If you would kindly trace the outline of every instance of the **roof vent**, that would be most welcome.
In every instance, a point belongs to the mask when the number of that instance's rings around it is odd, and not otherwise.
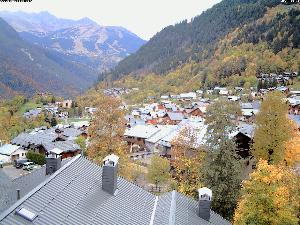
[[[110,155],[105,157],[103,161],[102,180],[102,189],[107,192],[113,195],[114,195],[117,189],[118,168],[118,163],[119,157],[113,154]]]
[[[205,187],[203,188],[198,189],[199,197],[199,217],[207,221],[211,220],[210,219],[210,212],[212,197],[212,191],[209,189]]]
[[[15,214],[20,216],[25,219],[31,222],[38,216],[34,213],[25,208],[21,208],[21,209],[15,211]]]

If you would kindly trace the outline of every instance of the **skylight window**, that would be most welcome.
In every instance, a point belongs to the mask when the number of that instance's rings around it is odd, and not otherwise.
[[[18,210],[17,209],[15,213],[25,219],[31,222],[38,216],[34,213],[25,208],[22,208]]]

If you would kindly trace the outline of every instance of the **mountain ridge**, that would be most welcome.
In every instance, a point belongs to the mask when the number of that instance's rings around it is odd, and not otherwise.
[[[175,94],[203,89],[205,90],[220,86],[234,89],[234,87],[243,87],[250,91],[250,87],[256,87],[258,82],[256,76],[262,73],[274,73],[281,74],[284,72],[298,72],[300,75],[300,4],[286,5],[274,3],[274,6],[271,6],[262,11],[257,19],[246,22],[233,29],[220,39],[213,45],[208,45],[203,51],[199,52],[201,57],[189,57],[187,61],[182,61],[180,65],[175,65],[172,69],[162,73],[144,68],[150,64],[142,65],[141,71],[130,68],[130,72],[126,74],[119,71],[113,71],[109,73],[101,74],[99,88],[111,86],[130,88],[139,88],[139,92],[128,96],[127,98],[138,99],[140,102],[150,96],[158,97],[161,95]],[[262,7],[265,7],[264,1],[261,1]],[[141,48],[150,48],[148,44]],[[140,61],[138,59],[135,65],[139,65]],[[132,55],[123,61],[125,61],[129,58],[133,59]],[[294,81],[288,81],[290,86]],[[150,53],[153,49],[151,46]],[[212,25],[207,24],[208,27]]]
[[[64,60],[64,58],[56,56],[51,52],[29,43],[23,40],[15,30],[4,20],[0,18],[0,96],[5,97],[11,97],[15,94],[33,95],[37,91],[43,92],[47,91],[66,96],[79,94],[92,85],[96,75],[93,71],[87,69],[83,66]]]
[[[110,76],[115,79],[127,74],[134,74],[153,73],[163,74],[181,65],[190,60],[204,60],[212,55],[218,41],[225,37],[225,36],[236,28],[244,24],[255,20],[259,18],[266,12],[269,7],[273,7],[282,4],[277,0],[228,0],[223,0],[190,21],[192,22],[183,21],[173,26],[166,27],[152,38],[135,53],[124,59],[117,65],[115,69],[111,71]]]
[[[32,13],[0,11],[0,17],[4,18],[9,24],[17,30],[23,39],[30,43],[35,44],[64,56],[70,60],[79,63],[84,62],[92,70],[96,72],[102,72],[112,68],[121,60],[125,57],[133,53],[146,42],[135,34],[123,27],[111,26],[102,26],[87,17],[82,18],[78,20],[64,19],[58,18],[48,12]]]

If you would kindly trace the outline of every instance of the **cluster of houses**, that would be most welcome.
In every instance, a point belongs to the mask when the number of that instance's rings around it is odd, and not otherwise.
[[[130,150],[130,155],[132,159],[146,159],[155,153],[173,160],[172,149],[176,140],[185,129],[190,128],[195,131],[196,143],[195,147],[199,147],[205,143],[206,131],[207,126],[205,124],[206,108],[214,101],[202,97],[204,92],[199,90],[197,92],[183,93],[179,95],[163,95],[158,103],[144,104],[143,107],[135,108],[125,117],[127,128],[123,137],[127,143]],[[260,111],[261,99],[246,102],[242,102],[241,99],[243,88],[235,88],[235,93],[241,93],[234,95],[225,88],[216,87],[212,90],[208,90],[209,93],[215,93],[230,100],[239,102],[241,108],[242,114],[236,122],[236,130],[232,134],[232,138],[234,138],[238,147],[237,151],[239,155],[245,158],[251,155],[249,151],[251,146],[254,134],[254,122],[256,114]],[[300,92],[296,91],[289,91],[286,100],[289,105],[289,116],[300,128]],[[285,93],[282,87],[276,89]],[[252,91],[253,97],[258,96],[254,91]]]
[[[64,119],[68,118],[68,112],[65,110],[72,107],[73,101],[71,100],[65,100],[61,102],[49,103],[47,104],[49,105],[44,105],[44,106],[33,109],[31,109],[27,111],[23,114],[23,117],[27,119],[34,118],[44,113],[47,115],[54,116],[58,118]]]
[[[15,137],[10,143],[0,146],[0,158],[3,162],[8,163],[12,162],[17,159],[21,159],[26,158],[26,152],[31,151],[42,154],[46,156],[50,154],[59,156],[63,158],[63,159],[77,155],[81,152],[80,146],[76,143],[76,139],[80,136],[87,138],[87,128],[89,125],[89,121],[82,121],[80,122],[75,122],[70,125],[58,125],[55,127],[50,128],[44,127],[37,128],[30,132],[24,132]]]
[[[297,77],[298,76],[298,72],[284,72],[280,74],[272,73],[267,74],[265,73],[261,73],[257,75],[257,77],[259,80],[263,80],[263,81],[267,80],[269,81],[274,80],[279,84],[284,84],[284,83]]]
[[[124,94],[128,94],[133,91],[137,91],[140,89],[136,88],[129,89],[125,88],[108,88],[110,89],[105,89],[103,92],[104,94],[108,96],[117,97]]]
[[[133,159],[145,159],[155,153],[159,154],[172,160],[172,148],[177,138],[187,129],[194,131],[195,147],[199,147],[205,144],[205,136],[207,127],[205,123],[206,108],[212,103],[207,99],[200,99],[197,101],[186,100],[184,106],[180,106],[170,101],[164,100],[159,103],[155,103],[143,106],[143,108],[133,109],[130,115],[126,115],[127,127],[124,136],[130,150],[132,160]],[[249,156],[249,152],[251,141],[253,137],[254,129],[253,121],[259,110],[260,102],[251,102],[247,103],[241,103],[242,115],[236,125],[236,132],[232,135],[236,138],[239,149],[239,153],[244,157]]]

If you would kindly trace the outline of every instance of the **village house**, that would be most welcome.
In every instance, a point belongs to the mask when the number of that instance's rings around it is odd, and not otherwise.
[[[137,125],[144,125],[146,124],[145,120],[144,120],[137,118],[136,118],[132,115],[126,115],[125,117],[126,123],[126,127],[130,128]]]
[[[85,107],[85,112],[89,114],[90,115],[92,115],[96,113],[97,109],[98,108],[90,107]]]
[[[157,126],[147,125],[137,125],[126,129],[124,135],[124,139],[127,143],[130,149],[131,154],[132,152],[147,151],[146,145],[145,141],[160,130]]]
[[[26,153],[28,152],[19,146],[10,144],[6,144],[0,147],[0,160],[1,160],[6,163],[10,163],[14,161],[14,160],[26,158]]]
[[[254,125],[250,124],[242,123],[240,123],[237,128],[237,129],[232,135],[235,139],[236,145],[237,143],[237,154],[241,156],[242,158],[246,158],[250,156],[251,155],[250,151],[254,135]]]
[[[62,158],[66,158],[74,156],[82,152],[81,151],[80,147],[75,143],[75,139],[81,135],[86,136],[84,131],[78,129],[72,128],[59,129],[51,128],[44,130],[34,131],[30,133],[21,133],[11,141],[11,144],[20,146],[26,150],[30,150],[41,154],[48,155],[52,149],[57,148],[61,149],[63,151]]]
[[[213,90],[214,93],[222,96],[226,96],[229,95],[229,90],[228,92],[227,88],[223,87],[215,87]]]
[[[59,114],[58,106],[46,105],[45,104],[44,109],[46,113],[47,114],[54,115],[54,116],[58,114]]]
[[[185,109],[184,112],[185,116],[189,118],[192,117],[204,117],[204,112],[200,109],[202,108],[195,106],[197,107],[194,107],[190,109]]]
[[[165,108],[167,112],[175,112],[179,109],[178,108],[175,104],[171,103],[166,103],[168,104],[164,104],[164,108]]]
[[[180,99],[184,101],[190,101],[197,98],[197,93],[193,92],[188,92],[190,93],[181,93],[180,95]]]
[[[166,100],[170,99],[169,98],[169,96],[168,95],[165,95],[161,96],[161,99]]]
[[[178,126],[174,125],[158,125],[159,131],[150,137],[145,140],[145,145],[148,151],[152,152],[153,153],[161,153],[160,151],[161,149],[159,145],[159,141],[161,140],[169,134],[178,128]]]
[[[241,120],[245,122],[252,123],[255,119],[255,115],[259,112],[260,104],[259,102],[249,102],[247,103],[242,103],[240,104],[242,112],[242,116]]]
[[[238,96],[228,96],[228,98],[227,96],[228,100],[233,101],[239,101],[240,99],[240,97]]]
[[[168,158],[172,162],[174,158],[173,151],[173,146],[174,142],[185,129],[192,129],[194,141],[193,142],[194,146],[191,147],[195,148],[199,148],[202,145],[204,145],[206,141],[205,138],[207,127],[204,123],[203,120],[198,118],[199,119],[185,119],[181,122],[165,136],[158,141],[157,147],[159,150],[161,156]]]
[[[179,123],[184,119],[184,115],[180,112],[167,112],[166,116],[163,119],[163,123],[167,125],[175,125]]]
[[[293,96],[300,96],[300,91],[294,90],[290,90],[290,95]]]
[[[72,106],[73,101],[69,99],[67,100],[65,100],[61,102],[56,102],[55,105],[59,106],[57,107],[66,108],[71,108]]]
[[[287,102],[289,103],[289,114],[298,115],[300,115],[300,98],[299,96],[295,96],[293,97],[287,98]]]
[[[289,94],[289,90],[290,91],[288,87],[282,86],[278,87],[275,89],[285,94]]]
[[[41,114],[42,113],[42,109],[40,108],[35,108],[37,109],[32,109],[28,111],[23,114],[23,117],[27,118],[25,119],[35,118]]]

